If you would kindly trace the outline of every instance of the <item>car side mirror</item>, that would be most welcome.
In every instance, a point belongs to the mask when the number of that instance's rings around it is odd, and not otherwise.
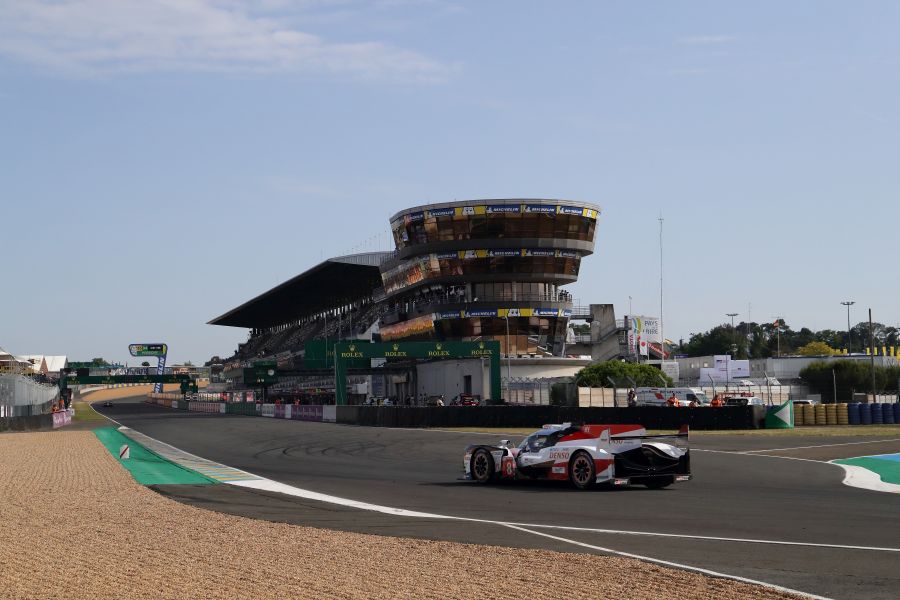
[[[503,439],[505,440],[500,440],[500,445],[503,446],[509,446],[510,444],[510,440],[509,440]]]

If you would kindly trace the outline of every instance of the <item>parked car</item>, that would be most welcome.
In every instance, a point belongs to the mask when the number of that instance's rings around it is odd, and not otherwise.
[[[601,483],[617,486],[642,484],[652,489],[662,488],[676,482],[691,480],[687,425],[674,435],[647,435],[642,425],[590,425],[576,426],[568,423],[545,426],[527,437],[516,447],[511,446],[509,440],[501,440],[498,445],[470,445],[465,449],[463,465],[466,479],[484,484],[499,480],[536,479],[568,481],[579,490],[585,490]]]
[[[708,398],[702,390],[698,388],[678,387],[665,388],[665,387],[640,387],[635,389],[636,399],[637,406],[666,406],[668,399],[673,393],[679,401],[680,406],[688,406],[692,400],[696,400],[704,406],[708,406],[710,402]]]
[[[450,402],[450,406],[480,406],[480,400],[476,397],[470,394],[459,394],[453,398]]]
[[[752,405],[764,406],[765,402],[761,398],[753,396],[741,396],[737,397],[726,397],[724,401],[726,406],[754,406]]]

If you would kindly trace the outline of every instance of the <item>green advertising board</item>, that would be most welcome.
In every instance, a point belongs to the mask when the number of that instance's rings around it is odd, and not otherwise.
[[[334,351],[336,359],[335,368],[335,381],[336,403],[340,405],[347,404],[346,377],[351,361],[369,361],[374,358],[401,359],[488,359],[490,363],[490,399],[499,400],[501,396],[500,357],[500,346],[497,340],[473,342],[405,342],[363,343],[356,341],[335,342]]]
[[[259,385],[266,386],[274,384],[278,381],[278,371],[276,361],[259,361],[254,363],[252,367],[243,369],[243,380],[246,385]]]
[[[303,363],[304,369],[310,370],[319,369],[330,369],[334,367],[334,347],[337,342],[332,340],[314,340],[305,342]],[[366,368],[370,366],[370,359],[356,359],[349,362],[349,368]],[[353,343],[358,344],[369,344],[369,340],[354,340]]]
[[[61,376],[59,382],[59,388],[65,388],[69,385],[81,385],[92,384],[99,385],[169,383],[180,383],[184,381],[191,381],[190,375],[184,374],[166,374],[164,375],[128,375],[106,376]]]

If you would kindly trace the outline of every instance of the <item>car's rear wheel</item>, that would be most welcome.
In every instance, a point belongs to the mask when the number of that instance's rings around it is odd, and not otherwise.
[[[674,477],[653,477],[645,480],[644,483],[647,488],[652,489],[661,489],[666,487],[674,483]]]
[[[596,479],[596,471],[594,462],[591,456],[585,451],[578,451],[572,456],[569,466],[569,477],[570,481],[577,489],[582,490],[590,489],[595,485]]]
[[[487,450],[482,448],[475,451],[470,460],[470,473],[473,480],[482,484],[491,482],[494,478],[495,474],[495,467],[493,457]]]

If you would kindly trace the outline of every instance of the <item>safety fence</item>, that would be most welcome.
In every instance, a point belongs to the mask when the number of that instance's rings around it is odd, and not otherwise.
[[[59,392],[56,386],[42,384],[20,374],[2,373],[0,377],[0,418],[23,417],[41,415],[49,412],[54,402],[58,398]]]
[[[184,401],[179,394],[167,393],[153,393],[148,395],[148,401],[155,404],[172,408],[197,412],[251,416],[258,416],[294,420],[335,422],[336,407],[332,405],[308,405],[236,402],[206,401]],[[212,393],[208,396],[218,396]]]

